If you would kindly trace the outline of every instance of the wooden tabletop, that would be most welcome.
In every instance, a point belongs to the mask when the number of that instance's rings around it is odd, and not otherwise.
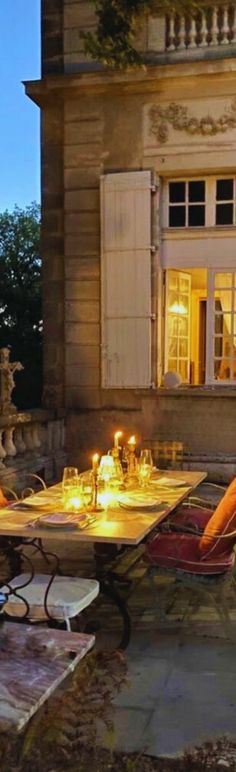
[[[0,535],[4,535],[46,539],[94,542],[102,542],[133,545],[139,544],[157,524],[167,517],[173,509],[187,497],[207,476],[205,472],[174,471],[170,473],[163,470],[160,476],[165,477],[176,478],[185,483],[180,487],[153,486],[152,491],[153,498],[158,499],[160,503],[152,510],[137,511],[124,509],[118,505],[111,508],[106,512],[97,513],[95,521],[81,530],[78,524],[74,529],[46,527],[38,524],[38,520],[41,514],[54,511],[62,511],[62,506],[60,498],[60,486],[53,486],[37,495],[37,501],[39,496],[45,504],[42,511],[41,507],[26,511],[15,511],[4,508],[0,510]],[[31,496],[26,500],[32,504],[35,497]]]
[[[76,666],[94,644],[94,636],[51,629],[34,627],[24,624],[4,623],[0,628],[0,664],[1,672],[0,695],[0,732],[13,732],[20,731],[26,724],[32,716],[53,693],[57,687]]]

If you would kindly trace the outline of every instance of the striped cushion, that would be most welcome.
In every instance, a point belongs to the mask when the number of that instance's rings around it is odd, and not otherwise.
[[[212,516],[212,510],[205,507],[201,507],[198,505],[194,505],[184,506],[182,505],[174,512],[168,520],[166,524],[170,525],[171,530],[181,530],[190,529],[198,533],[203,531]]]
[[[177,570],[177,569],[191,573],[201,575],[221,574],[230,570],[234,563],[234,553],[230,551],[220,556],[213,556],[208,560],[201,560],[199,554],[199,545],[200,537],[196,535],[169,533],[168,534],[160,533],[151,542],[147,544],[146,551],[146,559],[152,564],[165,568]]]
[[[236,528],[236,478],[234,478],[206,526],[202,537],[200,541],[199,547],[201,558],[205,560],[209,558],[219,556],[227,550],[232,549],[236,540],[236,535],[228,538],[219,538],[233,532]]]

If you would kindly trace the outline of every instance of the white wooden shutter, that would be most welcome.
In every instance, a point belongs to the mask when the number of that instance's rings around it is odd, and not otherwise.
[[[101,215],[102,259],[101,272],[102,290],[101,294],[102,310],[102,386],[108,388],[121,388],[150,387],[151,383],[151,207],[151,171],[109,174],[101,178]]]

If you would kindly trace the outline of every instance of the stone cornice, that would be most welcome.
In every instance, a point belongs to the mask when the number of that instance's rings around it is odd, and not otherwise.
[[[236,84],[236,57],[221,60],[179,63],[174,63],[170,65],[148,66],[144,69],[132,70],[122,72],[110,72],[106,71],[57,75],[50,75],[40,80],[23,82],[27,96],[40,106],[52,104],[52,100],[62,102],[66,91],[67,98],[72,98],[77,95],[94,94],[118,93],[122,94],[157,93],[163,81],[184,81],[195,77],[213,80],[217,77],[217,84],[221,81],[230,81]]]

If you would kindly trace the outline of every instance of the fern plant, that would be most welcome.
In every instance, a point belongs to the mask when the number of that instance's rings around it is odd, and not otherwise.
[[[97,20],[97,27],[95,33],[89,32],[81,32],[84,42],[85,52],[91,56],[92,58],[113,69],[124,69],[128,67],[135,67],[143,65],[143,57],[135,48],[133,44],[138,22],[141,16],[150,11],[154,12],[158,9],[159,14],[174,11],[184,14],[189,14],[191,11],[200,7],[201,3],[194,0],[94,0]]]
[[[71,760],[79,760],[78,770],[84,770],[83,755],[88,759],[88,749],[91,759],[91,770],[93,766],[92,758],[96,756],[96,741],[99,724],[106,727],[106,746],[112,751],[114,746],[113,703],[114,696],[121,690],[126,682],[126,663],[123,657],[117,652],[111,654],[94,651],[85,658],[76,669],[66,688],[64,684],[58,691],[57,695],[46,704],[31,722],[26,732],[21,751],[21,769],[25,771],[34,768],[34,772],[55,768],[56,763],[61,770],[61,763],[64,770]]]

